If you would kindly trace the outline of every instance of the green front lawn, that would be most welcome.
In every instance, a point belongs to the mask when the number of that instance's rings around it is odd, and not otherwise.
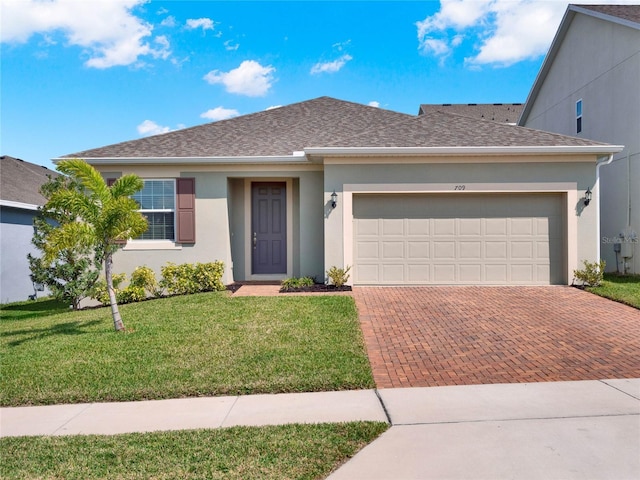
[[[636,308],[640,309],[640,275],[629,275],[605,274],[603,284],[598,287],[587,287],[587,290],[595,294],[620,302],[627,304]]]
[[[6,406],[174,398],[180,397],[374,388],[374,384],[364,346],[353,299],[345,296],[271,297],[231,297],[225,292],[212,292],[149,301],[120,306],[128,333],[114,333],[109,307],[75,312],[49,301],[5,305],[1,307],[0,404]]]
[[[180,479],[308,479],[323,478],[388,428],[387,423],[355,422],[342,424],[292,425],[265,427],[239,427],[217,430],[197,430],[109,436],[33,437],[4,438],[0,440],[3,460],[0,464],[0,477],[4,479],[36,478],[41,479]]]

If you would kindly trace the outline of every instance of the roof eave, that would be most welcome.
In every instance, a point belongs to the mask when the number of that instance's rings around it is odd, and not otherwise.
[[[310,159],[305,155],[305,152],[294,152],[294,155],[278,156],[222,156],[200,157],[90,157],[82,159],[91,165],[166,165],[179,163],[180,164],[197,164],[201,165],[224,164],[307,164],[311,163]],[[52,161],[57,165],[60,161],[69,159],[72,157],[64,157],[62,158],[54,158]]]
[[[447,155],[454,156],[467,155],[482,156],[511,155],[515,154],[522,155],[558,155],[581,154],[608,155],[622,151],[625,146],[617,145],[579,145],[575,146],[467,146],[433,147],[317,147],[305,148],[306,155],[321,156],[390,156]]]
[[[24,210],[37,211],[39,207],[39,205],[25,203],[21,202],[6,200],[0,200],[0,206],[13,208],[20,209]]]

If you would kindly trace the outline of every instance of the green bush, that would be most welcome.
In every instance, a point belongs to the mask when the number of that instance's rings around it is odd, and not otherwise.
[[[99,301],[102,305],[109,305],[110,303],[107,286],[106,279],[101,279],[97,281],[91,292],[90,296],[95,299]],[[113,274],[112,277],[114,289],[116,293],[116,299],[119,303],[118,296],[120,290],[120,286],[126,279],[126,273],[121,273],[119,274]]]
[[[158,297],[162,295],[163,290],[156,279],[154,270],[146,266],[142,266],[135,269],[131,276],[130,286],[141,288],[151,296],[154,297]]]
[[[327,274],[331,284],[335,285],[336,287],[340,287],[346,284],[350,276],[348,273],[352,267],[348,265],[346,269],[345,269],[332,266],[327,272]]]
[[[121,290],[116,293],[116,298],[118,303],[121,304],[137,302],[144,300],[147,296],[144,288],[134,285],[130,285],[125,288]]]
[[[170,294],[186,294],[209,291],[220,291],[225,290],[225,286],[222,282],[222,276],[224,272],[224,263],[220,261],[216,262],[189,264],[188,263],[177,265],[170,262],[161,268],[162,278],[160,282],[160,286],[166,288]]]
[[[574,281],[577,280],[581,281],[583,285],[587,285],[593,287],[601,286],[604,276],[604,272],[606,264],[604,260],[600,260],[600,262],[590,262],[585,260],[583,263],[585,268],[581,270],[574,270]]]
[[[281,290],[288,291],[300,289],[307,287],[310,287],[314,285],[314,279],[308,276],[298,278],[293,277],[286,279],[281,282]]]

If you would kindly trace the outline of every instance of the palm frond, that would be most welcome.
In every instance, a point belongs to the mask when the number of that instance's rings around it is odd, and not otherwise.
[[[104,204],[107,200],[107,195],[109,195],[109,189],[105,181],[99,172],[93,167],[81,159],[64,160],[59,162],[57,168],[60,172],[74,177],[79,180],[84,188],[101,199]]]
[[[116,180],[111,187],[111,193],[112,197],[116,198],[123,197],[128,197],[136,193],[141,190],[144,186],[144,182],[141,178],[136,175],[132,174],[128,174],[121,177]]]

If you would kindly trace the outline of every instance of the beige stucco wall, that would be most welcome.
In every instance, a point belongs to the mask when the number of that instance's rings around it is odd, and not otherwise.
[[[573,270],[580,267],[583,260],[595,261],[598,249],[597,212],[593,203],[586,208],[581,200],[587,188],[595,189],[596,156],[566,158],[530,157],[526,162],[524,158],[465,158],[436,159],[432,158],[413,158],[411,164],[405,164],[401,158],[377,158],[374,165],[368,158],[338,158],[325,161],[324,177],[325,181],[325,202],[329,202],[333,189],[338,193],[338,207],[334,210],[329,209],[325,224],[325,270],[332,266],[346,267],[352,257],[351,244],[352,196],[358,192],[428,192],[464,194],[470,193],[515,192],[558,192],[563,194],[566,202],[566,261],[567,283],[571,283]],[[455,190],[460,185],[465,185],[465,190]],[[597,202],[597,188],[593,194]]]
[[[291,274],[295,276],[311,275],[321,279],[323,275],[323,238],[322,173],[319,166],[267,166],[256,172],[256,166],[204,166],[200,165],[166,166],[137,165],[120,168],[97,166],[105,178],[134,173],[145,179],[192,177],[196,178],[196,243],[192,245],[181,245],[168,242],[136,241],[130,242],[114,256],[114,271],[130,274],[137,266],[145,265],[153,268],[160,278],[160,268],[168,262],[181,263],[209,262],[219,260],[224,262],[226,267],[223,280],[226,284],[247,279],[247,242],[246,219],[250,214],[250,204],[247,200],[247,184],[252,180],[276,180],[287,181],[291,191],[290,219],[292,243],[288,247],[291,253]]]
[[[625,268],[621,263],[616,264],[613,241],[619,234],[629,228],[640,235],[640,87],[640,30],[600,20],[581,14],[576,14],[526,120],[525,126],[625,146],[623,151],[615,155],[612,164],[601,167],[601,243],[601,254],[607,263],[607,270],[613,271]],[[635,244],[633,258],[628,262],[627,269],[634,273],[640,273],[640,244]],[[583,103],[582,133],[576,134],[575,103],[582,98]]]

